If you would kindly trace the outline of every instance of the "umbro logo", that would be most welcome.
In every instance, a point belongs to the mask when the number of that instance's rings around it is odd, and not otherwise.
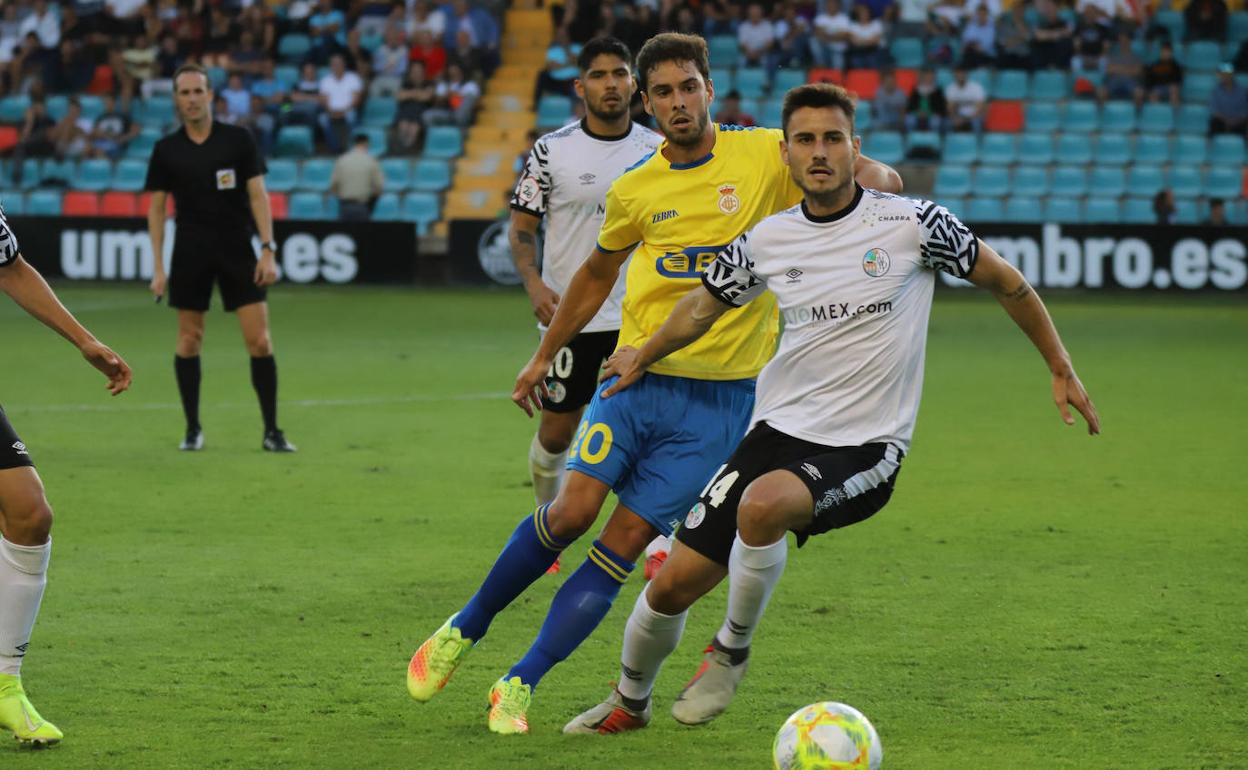
[[[578,177],[583,185],[588,185],[593,183],[596,179],[596,175],[592,173],[585,173]]]
[[[25,444],[21,441],[17,441],[12,444],[12,448],[20,455],[28,455],[27,448]]]
[[[803,274],[802,270],[794,268],[786,272],[785,275],[788,279],[787,283],[792,284],[800,282],[800,278]]]
[[[657,213],[652,216],[652,224],[656,224],[679,216],[678,212],[673,209]]]
[[[802,463],[801,469],[815,480],[821,480],[822,476],[818,469],[810,463]]]

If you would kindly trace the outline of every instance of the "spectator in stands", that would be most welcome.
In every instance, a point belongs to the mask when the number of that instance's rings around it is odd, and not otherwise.
[[[361,78],[366,83],[372,79],[372,66],[373,58],[372,53],[363,47],[361,40],[361,32],[357,29],[352,29],[347,35],[347,44],[340,52],[344,57],[347,69],[356,72]]]
[[[401,28],[392,26],[386,29],[383,39],[383,44],[377,47],[373,53],[373,70],[376,77],[393,78],[397,83],[404,75],[408,67],[408,54],[409,50]]]
[[[139,133],[140,127],[130,119],[125,110],[118,108],[115,98],[109,93],[102,97],[103,102],[102,113],[95,119],[90,135],[90,149],[89,154],[95,157],[102,157],[115,160],[123,154],[126,147]]]
[[[171,95],[173,90],[173,74],[186,59],[179,53],[177,39],[174,35],[166,33],[161,36],[157,52],[154,70],[155,76],[142,84],[141,89],[142,98],[146,100],[157,94]]]
[[[109,35],[129,37],[146,31],[145,17],[150,11],[147,0],[105,0],[99,30]]]
[[[334,8],[332,0],[319,0],[316,12],[309,17],[308,23],[309,33],[312,39],[311,58],[318,64],[323,64],[331,59],[333,54],[346,48],[346,18],[343,12]]]
[[[1159,60],[1145,67],[1143,92],[1150,102],[1159,102],[1166,98],[1172,106],[1177,108],[1180,102],[1180,89],[1183,78],[1182,66],[1175,60],[1172,46],[1168,41],[1162,43],[1159,50]]]
[[[937,0],[929,7],[928,22],[928,35],[934,37],[957,38],[968,11],[963,0]]]
[[[968,69],[960,64],[954,71],[954,80],[945,87],[944,93],[947,104],[947,117],[949,128],[955,131],[980,131],[987,106],[987,95],[982,85],[968,77]]]
[[[355,23],[352,31],[357,32],[362,36],[369,37],[379,37],[383,35],[387,27],[387,21],[395,7],[393,0],[357,0],[352,5],[351,10],[354,16]]]
[[[854,6],[852,20],[849,26],[849,44],[847,54],[849,69],[872,69],[878,67],[884,48],[884,29],[881,20],[872,18],[870,8],[864,3],[859,3]]]
[[[19,8],[15,3],[8,3],[3,8],[0,18],[0,64],[7,68],[14,61],[26,35],[21,30],[21,21],[18,14]]]
[[[1035,66],[1042,69],[1066,69],[1069,65],[1073,50],[1073,26],[1059,15],[1057,5],[1051,0],[1038,0],[1038,8],[1040,12],[1040,19],[1035,30],[1032,46],[1033,61]]]
[[[446,29],[446,14],[439,8],[435,7],[427,0],[416,0],[411,5],[411,9],[406,18],[406,31],[409,38],[413,37],[419,32],[423,31],[427,32],[435,39],[441,39]]]
[[[538,75],[534,90],[533,103],[536,107],[542,95],[548,93],[569,98],[574,97],[574,82],[580,73],[575,64],[576,58],[572,51],[571,42],[566,30],[559,28],[546,52],[545,65]]]
[[[272,151],[276,134],[276,120],[264,98],[253,92],[250,99],[250,111],[240,120],[239,124],[243,125],[251,130],[261,150],[262,155],[269,156]]]
[[[1074,73],[1103,72],[1105,67],[1105,53],[1110,37],[1110,31],[1106,24],[1104,15],[1096,5],[1090,3],[1085,5],[1073,37],[1073,54],[1070,67]]]
[[[289,0],[286,6],[286,13],[285,17],[287,28],[291,32],[310,33],[310,19],[317,8],[312,0]]]
[[[961,58],[963,65],[971,68],[992,67],[997,60],[996,34],[997,26],[991,17],[987,6],[981,4],[976,9],[972,17],[963,28]]]
[[[84,155],[88,148],[88,138],[92,128],[90,119],[83,118],[80,101],[75,97],[70,97],[65,114],[56,123],[49,132],[49,138],[52,142],[57,156],[64,159],[75,159]]]
[[[251,29],[243,28],[239,33],[238,44],[226,52],[228,69],[242,74],[247,82],[263,74],[265,63],[269,60],[269,56],[257,46],[256,34]],[[406,49],[402,52],[406,55]]]
[[[420,30],[415,33],[413,45],[409,52],[409,62],[419,61],[424,65],[426,74],[431,79],[437,79],[442,73],[447,63],[447,53],[440,43],[426,30]]]
[[[602,13],[601,2],[597,0],[565,0],[562,7],[562,15],[558,14],[558,8],[552,7],[552,19],[558,17],[556,24],[557,28],[565,32],[570,40],[577,44],[583,44],[593,37],[601,25]]]
[[[702,27],[702,23],[698,16],[689,5],[682,4],[674,8],[668,16],[668,20],[664,31],[674,32],[684,34],[697,35]]]
[[[460,29],[468,29],[471,46],[481,58],[485,77],[489,77],[500,61],[499,47],[500,37],[499,25],[491,13],[480,7],[470,7],[468,0],[454,0],[450,5],[442,7],[447,20],[442,42],[448,52],[454,50],[458,44]]]
[[[1240,45],[1232,62],[1234,70],[1238,73],[1248,73],[1248,39],[1245,39]]]
[[[423,116],[423,122],[427,125],[454,123],[464,129],[471,123],[476,104],[480,96],[480,89],[476,81],[467,78],[462,68],[455,61],[448,64],[443,78],[439,80],[436,87],[434,107],[426,111]]]
[[[720,106],[714,117],[715,123],[744,126],[756,126],[755,118],[741,109],[741,94],[735,89],[730,91],[719,100]]]
[[[704,18],[703,36],[707,38],[718,35],[736,37],[741,21],[741,4],[733,0],[712,0],[704,5],[705,20]]]
[[[741,56],[740,65],[751,67],[770,67],[771,57],[776,39],[776,34],[773,23],[766,18],[763,5],[758,2],[751,2],[748,7],[746,20],[739,25],[737,35]]]
[[[7,81],[9,88],[17,92],[29,92],[36,83],[45,76],[48,66],[48,61],[37,34],[30,32],[21,39],[8,63]]]
[[[13,179],[15,184],[20,185],[24,174],[24,160],[28,157],[51,157],[56,149],[51,137],[51,132],[56,122],[48,115],[45,101],[40,97],[35,97],[26,111],[18,143],[14,148],[12,157],[13,163]]]
[[[1101,101],[1112,99],[1141,99],[1140,80],[1143,70],[1143,63],[1133,49],[1131,34],[1120,28],[1116,43],[1106,57],[1105,75],[1100,90]]]
[[[810,22],[798,13],[796,2],[789,2],[784,4],[781,18],[775,22],[776,40],[776,52],[775,63],[777,67],[796,68],[806,68],[810,60]]]
[[[78,93],[85,89],[92,78],[95,66],[87,57],[83,49],[63,36],[58,55],[51,65],[46,69],[45,84],[49,91],[57,93]]]
[[[899,87],[895,72],[891,69],[882,71],[880,84],[872,104],[873,130],[900,131],[905,128],[905,123],[908,98],[904,91]]]
[[[406,76],[397,93],[398,107],[394,129],[394,145],[397,152],[407,154],[419,153],[422,142],[424,113],[433,106],[436,93],[436,84],[426,77],[426,70],[423,62],[417,60],[411,62]]]
[[[127,101],[142,90],[144,84],[155,76],[158,49],[144,33],[134,36],[130,45],[121,53],[122,68],[118,74],[121,82],[123,96]]]
[[[229,52],[235,45],[238,39],[238,29],[233,20],[221,6],[213,6],[209,14],[209,20],[205,33],[203,45],[202,64],[209,67],[215,66],[226,67],[229,62]]]
[[[645,41],[659,32],[658,18],[653,9],[647,5],[634,6],[626,4],[618,7],[618,16],[612,28],[612,34],[619,39],[626,43],[630,51],[638,51]]]
[[[1218,68],[1218,83],[1211,95],[1209,104],[1210,114],[1209,134],[1232,134],[1245,135],[1245,131],[1248,126],[1248,90],[1236,82],[1233,66],[1226,62]]]
[[[243,118],[249,115],[251,111],[251,93],[245,83],[242,74],[235,72],[229,75],[226,86],[219,94],[225,100],[224,112],[236,118]],[[213,111],[219,117],[223,114],[219,108]]]
[[[33,7],[20,23],[19,30],[22,35],[33,32],[38,36],[42,48],[48,50],[54,50],[58,47],[61,35],[60,22],[56,13],[46,0],[34,0]]]
[[[242,33],[251,33],[257,50],[267,58],[271,57],[276,53],[277,30],[277,21],[275,15],[271,9],[260,3],[255,3],[244,10],[241,19],[240,44]]]
[[[340,52],[330,56],[330,72],[321,78],[318,85],[321,109],[319,118],[328,150],[335,154],[342,151],[346,144],[346,139],[355,126],[357,110],[363,100],[364,92],[363,81],[357,73],[347,70],[344,56]]]
[[[1153,202],[1153,209],[1157,225],[1169,225],[1173,223],[1176,215],[1176,209],[1173,192],[1168,188],[1163,188],[1155,194]]]
[[[1210,40],[1221,42],[1225,39],[1228,19],[1228,9],[1225,0],[1191,0],[1184,11],[1186,33],[1188,40]]]
[[[369,151],[369,138],[367,134],[356,134],[351,149],[337,158],[332,171],[329,189],[339,200],[339,219],[345,221],[365,221],[370,218],[373,205],[382,192],[384,184],[382,169],[378,161]]]
[[[541,133],[535,128],[529,130],[526,134],[526,147],[518,154],[513,163],[513,173],[517,175],[522,171],[527,161],[528,157]],[[508,200],[510,200],[511,190],[504,190],[508,195]]]
[[[252,82],[249,88],[253,96],[260,98],[266,110],[275,114],[287,97],[287,86],[281,81],[276,78],[276,66],[274,61],[270,59],[263,62],[260,76]]]
[[[461,29],[458,34],[458,42],[454,52],[450,55],[450,59],[457,63],[469,79],[475,79],[483,77],[487,65],[484,52],[481,48],[472,46],[470,32],[465,29]]]
[[[840,0],[827,0],[823,12],[816,16],[814,24],[814,33],[811,39],[811,52],[816,66],[825,68],[844,69],[846,64],[845,58],[849,43],[849,33],[850,21],[847,15],[843,12]]]
[[[921,38],[927,34],[928,16],[935,0],[897,0],[895,6],[895,17],[892,28],[892,34],[898,38]]]
[[[1225,201],[1221,198],[1213,197],[1209,199],[1209,214],[1205,224],[1208,226],[1223,227],[1230,224],[1226,218]]]
[[[999,15],[996,25],[995,38],[997,54],[997,67],[1003,69],[1012,69],[1031,70],[1033,65],[1031,51],[1033,32],[1026,19],[1026,5],[1022,2],[1016,1],[1005,14]]]
[[[284,125],[294,124],[305,125],[315,129],[319,124],[320,100],[320,81],[316,65],[310,61],[306,61],[301,65],[299,78],[293,86],[282,110],[282,121]]]
[[[920,130],[941,131],[944,125],[944,117],[947,111],[947,102],[944,94],[937,84],[934,70],[925,67],[920,72],[914,89],[911,93],[907,104],[905,122],[908,130]]]

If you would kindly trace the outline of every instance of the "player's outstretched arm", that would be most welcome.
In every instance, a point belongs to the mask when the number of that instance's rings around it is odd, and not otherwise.
[[[609,359],[603,373],[603,379],[616,375],[620,378],[603,392],[602,397],[606,398],[636,382],[649,366],[695,341],[706,333],[721,316],[733,307],[713,296],[703,285],[699,285],[679,300],[663,326],[639,349],[626,346],[617,349]]]
[[[529,297],[536,317],[541,324],[549,326],[559,303],[559,295],[543,281],[537,265],[537,232],[542,219],[529,213],[512,209],[510,216],[508,237],[514,264]]]
[[[131,370],[122,358],[93,337],[61,303],[39,273],[19,255],[15,261],[0,269],[0,289],[31,315],[63,336],[79,349],[86,360],[108,377],[108,389],[114,396],[127,389],[131,382]]]
[[[531,417],[535,410],[541,410],[541,397],[547,395],[545,380],[556,352],[565,345],[593,318],[612,291],[619,274],[619,270],[631,251],[605,252],[596,248],[574,275],[558,306],[538,349],[517,377],[511,399]]]
[[[890,166],[864,155],[860,154],[855,164],[855,180],[863,187],[894,194],[900,194],[903,189],[903,180],[897,171]]]
[[[973,284],[992,291],[1004,309],[1029,338],[1043,356],[1052,374],[1052,392],[1055,403],[1065,423],[1072,426],[1076,421],[1068,409],[1072,405],[1085,418],[1090,436],[1100,433],[1099,418],[1090,397],[1075,372],[1069,356],[1044,304],[1019,271],[980,239],[978,258],[968,277]]]

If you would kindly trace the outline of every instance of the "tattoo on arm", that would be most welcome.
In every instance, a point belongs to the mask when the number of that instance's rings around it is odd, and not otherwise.
[[[516,236],[518,242],[522,244],[535,246],[536,242],[533,234],[528,232],[519,231]]]
[[[1025,281],[1012,291],[1003,294],[1004,298],[1015,300],[1020,300],[1026,297],[1030,291],[1029,284]]]

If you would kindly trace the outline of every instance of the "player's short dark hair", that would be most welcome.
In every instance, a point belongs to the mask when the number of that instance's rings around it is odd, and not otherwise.
[[[647,89],[649,72],[661,64],[667,62],[692,62],[705,80],[710,80],[709,55],[706,41],[699,36],[676,33],[662,33],[653,37],[644,44],[638,54],[637,61],[638,76],[642,92]]]
[[[212,91],[212,83],[207,71],[203,66],[192,63],[186,63],[179,66],[175,71],[173,77],[173,81],[176,90],[176,82],[181,75],[188,73],[199,74],[204,76],[208,90]]]
[[[577,65],[580,72],[584,73],[588,71],[594,59],[601,55],[609,55],[619,57],[627,66],[632,64],[632,55],[627,45],[617,38],[603,35],[593,38],[585,43],[577,59]]]
[[[788,124],[794,112],[802,108],[840,108],[849,120],[851,132],[853,132],[855,119],[855,104],[853,99],[845,89],[839,86],[827,83],[811,83],[793,88],[786,93],[782,105],[782,126],[786,140],[788,136]]]

